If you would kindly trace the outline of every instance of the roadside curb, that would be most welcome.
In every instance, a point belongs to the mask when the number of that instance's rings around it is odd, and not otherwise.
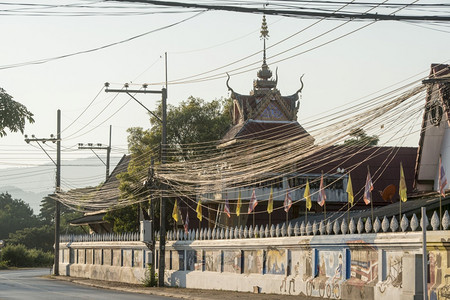
[[[201,300],[206,300],[211,299],[210,296],[202,297],[187,295],[183,293],[181,288],[177,293],[161,291],[154,290],[148,289],[141,287],[133,289],[134,288],[129,288],[114,286],[98,283],[93,283],[88,279],[84,279],[62,276],[55,276],[51,275],[46,277],[55,280],[67,281],[73,283],[92,287],[119,291],[133,293],[137,293],[151,295],[162,296],[176,298],[180,299]]]
[[[307,297],[305,294],[295,295],[266,294],[262,293],[240,292],[235,291],[194,289],[184,288],[166,287],[162,288],[156,287],[145,287],[142,285],[137,285],[106,281],[84,278],[48,275],[43,277],[48,279],[72,282],[72,283],[96,288],[106,289],[130,293],[134,293],[174,298],[178,299],[201,300],[221,299],[238,300],[274,300],[287,299],[304,300],[319,299],[314,297]]]

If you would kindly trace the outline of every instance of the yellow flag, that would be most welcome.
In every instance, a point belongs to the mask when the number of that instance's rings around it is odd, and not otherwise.
[[[310,190],[308,178],[306,184],[306,185],[304,193],[304,197],[306,200],[306,207],[309,211],[311,209],[312,205],[310,194]]]
[[[201,221],[202,221],[202,209],[201,202],[199,199],[198,201],[196,210],[197,214],[197,218]]]
[[[172,214],[173,219],[177,222],[178,222],[179,218],[178,209],[177,200],[175,200],[175,202]]]
[[[236,210],[236,215],[238,216],[240,215],[241,205],[242,205],[241,202],[241,191],[239,191],[238,194],[238,200]]]
[[[348,201],[353,207],[354,197],[352,185],[350,174],[349,172],[348,178],[348,182],[346,191],[348,195]]]
[[[407,190],[406,183],[403,170],[402,163],[400,163],[400,177],[399,188],[399,192],[400,200],[404,202],[408,201],[407,200]]]
[[[267,211],[270,215],[273,211],[273,188],[271,185],[271,188],[268,202]]]

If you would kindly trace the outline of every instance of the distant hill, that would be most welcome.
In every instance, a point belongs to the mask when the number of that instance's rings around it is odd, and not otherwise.
[[[39,214],[40,209],[39,205],[43,197],[54,192],[55,184],[55,176],[56,170],[54,164],[46,164],[42,166],[14,168],[8,168],[0,169],[0,192],[8,192],[14,198],[23,200],[30,205],[35,214]],[[63,190],[91,186],[95,186],[105,181],[105,166],[95,157],[91,157],[68,161],[62,161],[61,176],[61,185]],[[122,157],[111,157],[111,163],[110,172],[111,172]]]
[[[48,194],[47,192],[43,192],[37,193],[33,192],[25,191],[17,187],[11,186],[4,186],[0,187],[0,193],[5,193],[5,192],[9,193],[12,197],[14,199],[21,199],[25,202],[29,204],[31,208],[32,208],[35,215],[38,215],[40,211],[40,204],[42,199]]]

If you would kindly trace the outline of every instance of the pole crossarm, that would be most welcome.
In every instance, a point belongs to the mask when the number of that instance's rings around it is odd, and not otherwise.
[[[152,115],[162,124],[162,120],[153,112],[149,109],[131,94],[132,93],[137,94],[135,93],[148,94],[161,94],[165,93],[161,90],[145,90],[147,89],[141,90],[134,90],[124,89],[126,90],[120,89],[113,89],[105,88],[105,92],[125,93],[127,94],[139,104]]]
[[[32,137],[34,138],[28,138],[26,134],[25,136],[25,141],[28,145],[31,142],[36,142],[38,145],[44,152],[47,156],[53,163],[56,167],[57,165],[57,164],[44,148],[42,147],[41,143],[52,142],[54,143],[59,141],[59,139],[53,137],[49,138],[38,138]]]
[[[110,163],[111,144],[112,126],[113,125],[110,125],[109,138],[109,144],[108,146],[104,146],[100,143],[95,143],[97,144],[91,143],[87,143],[87,145],[86,145],[82,143],[78,143],[78,149],[84,150],[83,149],[91,150],[94,154],[106,167],[106,175],[105,180],[108,180],[109,175]],[[94,150],[105,150],[107,151],[106,158],[106,164],[103,160]]]
[[[107,150],[110,148],[107,146],[79,146],[78,149],[87,149],[102,150]]]

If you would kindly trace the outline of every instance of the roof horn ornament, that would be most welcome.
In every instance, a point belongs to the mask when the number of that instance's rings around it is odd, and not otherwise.
[[[304,86],[304,84],[302,80],[302,79],[305,74],[303,74],[300,78],[301,87],[300,88],[295,94],[297,94],[301,93],[302,90]]]
[[[229,76],[228,72],[226,73],[228,78],[227,79],[226,84],[228,88],[229,92],[230,90],[232,94],[235,94],[234,90],[230,87],[229,83],[230,79],[230,74]]]

